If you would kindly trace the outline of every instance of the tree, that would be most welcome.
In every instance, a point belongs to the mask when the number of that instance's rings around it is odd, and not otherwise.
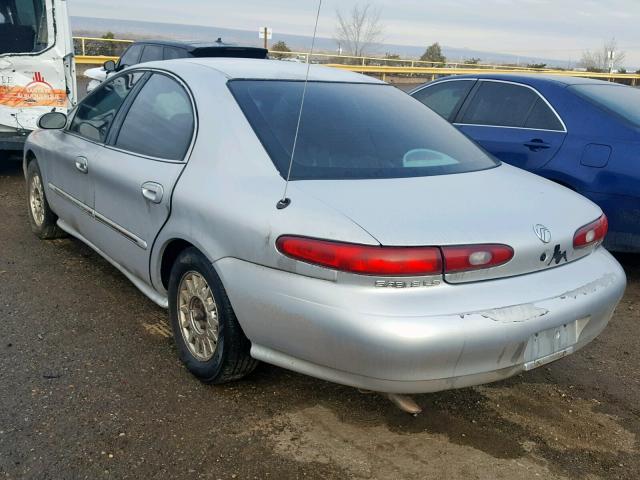
[[[435,65],[438,64],[444,64],[446,61],[446,57],[442,53],[441,45],[437,42],[427,48],[425,52],[420,59],[422,61],[426,61],[431,62]]]
[[[274,52],[291,52],[291,50],[284,41],[278,41],[272,46],[271,51]],[[272,52],[271,57],[275,59],[281,59],[291,57],[290,55],[274,53],[273,54]]]
[[[463,63],[469,65],[477,65],[479,64],[481,60],[480,58],[472,57],[473,58],[465,59]]]
[[[626,52],[618,50],[618,45],[616,39],[612,37],[612,39],[604,43],[602,50],[598,51],[584,51],[579,65],[588,71],[597,72],[608,72],[611,70],[618,69],[624,63],[626,56]],[[613,52],[613,60],[611,57],[611,52]]]
[[[527,68],[534,69],[543,69],[547,67],[547,64],[545,63],[532,63],[527,65]]]
[[[376,44],[381,42],[383,36],[384,30],[380,20],[381,14],[381,10],[370,3],[363,4],[357,3],[353,7],[349,12],[344,13],[339,10],[336,12],[338,22],[335,36],[339,46],[350,54],[356,56],[364,56],[366,52]]]
[[[384,58],[390,60],[400,60],[401,58],[399,54],[391,53],[387,52]]]

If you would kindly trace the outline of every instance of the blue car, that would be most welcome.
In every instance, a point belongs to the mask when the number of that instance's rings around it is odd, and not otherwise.
[[[533,75],[488,75],[447,77],[424,85],[410,92],[412,96],[431,108],[500,160],[540,175],[576,191],[590,199],[601,207],[609,219],[610,230],[606,245],[612,251],[640,252],[640,89],[589,79]]]

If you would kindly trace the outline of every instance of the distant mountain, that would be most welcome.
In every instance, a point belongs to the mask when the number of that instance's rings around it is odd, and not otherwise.
[[[71,17],[71,24],[75,35],[96,35],[100,36],[108,31],[113,32],[117,37],[139,39],[156,37],[183,40],[214,40],[220,37],[225,41],[247,45],[261,45],[257,31],[250,31],[224,28],[213,26],[201,26],[98,18],[82,17]],[[566,68],[569,62],[533,57],[519,57],[514,55],[442,46],[443,52],[450,61],[462,61],[469,58],[480,58],[482,62],[493,63],[509,63],[514,64],[541,63]],[[382,44],[377,47],[375,52],[371,51],[372,56],[388,53],[398,54],[403,58],[418,58],[424,53],[426,46],[418,46],[387,44]],[[274,38],[272,42],[283,40],[292,50],[308,51],[311,44],[311,37],[274,32]],[[320,52],[335,52],[337,48],[335,40],[328,38],[316,38],[316,49]]]

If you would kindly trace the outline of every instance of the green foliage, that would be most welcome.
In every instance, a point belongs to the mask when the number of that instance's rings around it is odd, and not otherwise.
[[[421,57],[420,60],[423,61],[433,62],[435,66],[436,65],[440,65],[446,63],[446,57],[443,55],[441,47],[438,42],[436,42],[427,48],[425,52]]]
[[[538,69],[543,69],[547,67],[547,64],[545,63],[533,63],[527,65],[527,68]]]
[[[275,43],[271,48],[271,52],[270,57],[276,59],[282,60],[280,59],[292,58],[292,56],[290,55],[274,53],[272,52],[291,52],[291,50],[284,41],[281,40]]]
[[[463,63],[469,65],[477,65],[480,63],[481,59],[476,57],[471,57],[473,58],[465,59]]]
[[[385,59],[393,60],[397,60],[401,59],[400,55],[398,54],[391,53],[387,52],[385,55]]]

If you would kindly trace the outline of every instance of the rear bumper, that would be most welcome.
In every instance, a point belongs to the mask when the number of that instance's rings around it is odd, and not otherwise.
[[[260,360],[334,382],[377,391],[405,393],[431,392],[496,381],[568,355],[592,341],[606,326],[625,290],[626,276],[617,261],[602,248],[587,257],[559,268],[513,278],[461,285],[444,284],[434,287],[390,291],[367,286],[343,285],[262,267],[234,259],[225,259],[216,263],[240,323],[252,343],[252,355]]]

